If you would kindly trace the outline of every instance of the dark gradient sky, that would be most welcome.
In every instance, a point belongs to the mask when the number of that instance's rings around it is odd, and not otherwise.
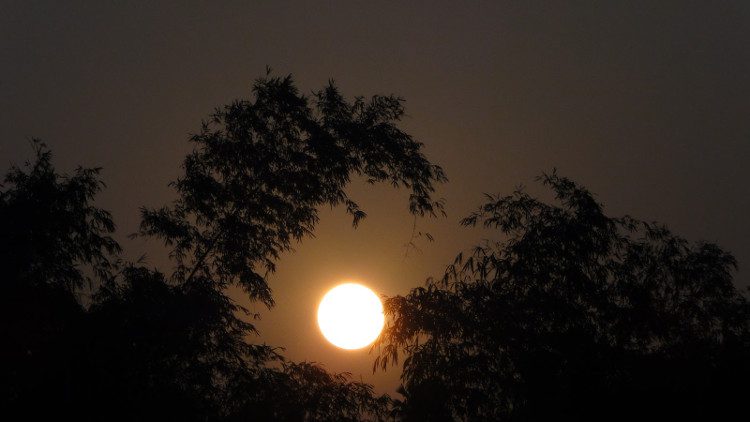
[[[447,201],[448,219],[418,222],[437,239],[417,254],[404,255],[412,224],[406,208],[406,193],[353,184],[352,193],[370,215],[355,232],[341,210],[325,211],[315,236],[281,261],[271,284],[278,304],[260,324],[265,342],[286,347],[288,358],[319,361],[333,371],[348,371],[386,392],[397,386],[398,370],[372,376],[367,351],[340,351],[323,340],[314,321],[315,306],[327,288],[347,278],[361,281],[384,294],[404,293],[430,275],[438,275],[456,253],[490,234],[458,228],[457,220],[482,201],[482,192],[507,193],[521,183],[538,193],[533,177],[554,167],[595,191],[610,213],[662,221],[690,239],[714,241],[736,254],[742,268],[750,264],[750,62],[750,2],[498,2],[224,2],[80,2],[0,1],[0,159],[3,169],[30,156],[29,138],[40,137],[54,150],[59,167],[69,172],[75,165],[102,166],[108,187],[98,202],[114,212],[121,239],[132,259],[147,251],[154,266],[165,262],[158,244],[124,238],[137,229],[139,205],[162,205],[174,196],[166,184],[177,176],[182,158],[189,147],[186,140],[213,108],[248,94],[251,83],[269,64],[280,74],[292,73],[304,91],[316,90],[333,77],[347,96],[396,93],[406,98],[408,116],[403,126],[426,145],[427,156],[445,167],[451,181],[439,191]],[[746,284],[747,269],[739,273],[740,284]]]

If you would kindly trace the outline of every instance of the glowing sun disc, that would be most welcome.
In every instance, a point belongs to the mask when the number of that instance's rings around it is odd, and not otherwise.
[[[334,345],[344,349],[360,349],[371,343],[379,336],[384,324],[383,306],[377,295],[367,287],[354,283],[345,283],[337,286],[329,291],[323,298],[318,308],[318,324],[325,338]]]

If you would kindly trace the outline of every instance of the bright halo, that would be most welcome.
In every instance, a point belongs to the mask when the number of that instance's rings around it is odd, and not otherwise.
[[[384,324],[383,306],[377,295],[367,287],[353,283],[345,283],[337,286],[329,291],[322,300],[318,308],[318,324],[325,338],[333,344],[341,348],[350,350],[363,348],[374,341],[379,336]]]

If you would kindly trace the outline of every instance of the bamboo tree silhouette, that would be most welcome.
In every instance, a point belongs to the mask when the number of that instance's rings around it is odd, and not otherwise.
[[[630,217],[608,218],[590,192],[570,180],[553,173],[539,178],[554,194],[558,203],[547,204],[519,190],[507,196],[487,196],[487,203],[462,221],[465,226],[481,225],[499,232],[498,241],[485,241],[467,254],[459,254],[440,279],[429,279],[424,287],[414,288],[408,295],[388,298],[385,307],[389,322],[374,348],[378,353],[374,367],[385,369],[398,362],[403,353],[403,400],[397,407],[404,420],[439,420],[446,417],[458,420],[628,420],[658,417],[673,420],[721,419],[741,410],[743,386],[750,380],[750,308],[746,297],[732,284],[736,261],[730,254],[711,243],[691,244],[659,224],[639,221]]]
[[[397,127],[403,112],[403,100],[393,96],[356,97],[352,103],[343,98],[332,82],[309,98],[299,93],[292,78],[267,75],[254,83],[251,99],[239,100],[216,111],[191,140],[195,147],[183,163],[184,174],[172,184],[179,196],[171,205],[156,209],[142,209],[140,236],[160,238],[169,249],[173,268],[149,268],[142,262],[129,263],[119,260],[120,247],[109,235],[115,230],[109,214],[90,203],[101,187],[97,169],[78,169],[73,178],[55,173],[50,154],[40,143],[26,170],[12,168],[2,192],[2,258],[7,277],[3,286],[3,335],[10,345],[3,354],[3,405],[32,417],[48,416],[47,412],[86,419],[142,420],[382,420],[390,403],[388,396],[375,396],[371,386],[349,380],[346,374],[330,374],[317,364],[287,362],[275,347],[251,342],[257,331],[252,321],[257,315],[229,298],[226,289],[233,285],[242,287],[250,299],[272,308],[274,302],[267,279],[280,255],[314,231],[321,205],[344,205],[355,226],[367,215],[345,191],[352,177],[363,177],[370,183],[386,182],[410,190],[409,211],[416,216],[442,214],[443,202],[432,198],[435,184],[446,180],[443,170],[422,156],[422,145]],[[98,288],[85,306],[75,297],[86,280]],[[24,322],[17,318],[37,314],[42,306],[45,312]],[[92,277],[81,268],[90,265]],[[32,406],[39,401],[51,406]]]

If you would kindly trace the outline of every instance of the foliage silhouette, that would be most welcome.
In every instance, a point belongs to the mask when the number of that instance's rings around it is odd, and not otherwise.
[[[115,229],[110,214],[89,203],[103,185],[98,178],[99,169],[78,168],[72,176],[60,176],[53,169],[50,153],[39,140],[32,143],[36,160],[26,163],[25,168],[12,167],[5,177],[0,198],[0,266],[3,270],[0,298],[0,333],[4,345],[0,354],[2,377],[1,397],[8,411],[14,407],[34,409],[43,396],[49,406],[60,408],[69,404],[74,393],[71,384],[74,362],[81,358],[82,351],[77,347],[77,328],[85,314],[78,301],[82,289],[96,280],[112,278],[113,258],[121,249],[110,235]]]
[[[321,367],[313,363],[299,363],[285,362],[281,371],[265,371],[263,381],[259,383],[256,379],[237,379],[231,390],[239,396],[231,400],[230,420],[292,420],[339,421],[384,420],[388,417],[391,401],[387,395],[375,396],[371,385],[350,380],[350,373],[330,374]]]
[[[314,102],[299,94],[290,77],[258,79],[253,89],[255,101],[237,101],[215,112],[210,121],[204,122],[201,133],[191,137],[197,148],[184,161],[185,175],[173,183],[180,197],[172,206],[155,210],[143,209],[142,235],[161,237],[171,248],[177,267],[173,277],[176,282],[191,282],[201,277],[220,290],[234,283],[244,288],[250,297],[271,307],[274,303],[264,275],[275,270],[275,262],[281,253],[290,250],[292,242],[312,233],[318,220],[319,206],[344,204],[355,225],[366,215],[346,193],[345,188],[353,175],[363,176],[371,183],[387,181],[395,187],[404,186],[410,189],[409,211],[420,216],[442,212],[442,202],[432,200],[433,183],[447,180],[441,168],[428,162],[421,152],[422,145],[395,126],[403,114],[402,100],[395,97],[376,96],[366,102],[361,96],[352,103],[346,102],[332,83],[314,95]]]
[[[0,332],[4,345],[0,354],[0,402],[7,414],[22,414],[27,420],[49,415],[89,420],[286,420],[291,421],[426,420],[671,419],[722,419],[740,410],[750,370],[750,304],[734,285],[735,258],[711,243],[690,244],[661,225],[625,218],[608,217],[589,191],[556,173],[539,178],[556,195],[557,204],[549,204],[520,191],[493,198],[461,223],[496,229],[502,241],[485,241],[467,255],[459,254],[441,279],[386,301],[387,327],[373,349],[379,350],[374,366],[385,369],[405,355],[401,401],[375,395],[371,386],[307,362],[289,362],[272,346],[254,343],[256,315],[228,298],[227,287],[240,285],[252,300],[273,307],[273,296],[267,280],[281,254],[315,230],[320,206],[344,205],[356,226],[366,214],[345,191],[353,176],[410,189],[409,210],[415,216],[442,214],[443,202],[432,199],[435,184],[446,180],[442,170],[423,157],[420,144],[396,127],[404,111],[400,98],[379,96],[346,102],[332,83],[309,98],[298,93],[292,79],[267,76],[255,82],[252,100],[240,100],[216,111],[192,139],[195,147],[183,163],[184,174],[173,184],[179,196],[170,206],[143,210],[139,235],[161,239],[170,250],[171,268],[148,268],[141,262],[122,262],[111,215],[92,203],[103,186],[97,169],[77,169],[72,176],[57,174],[44,144],[34,141],[35,159],[22,168],[11,167],[0,191],[0,262],[4,271],[0,291]]]
[[[221,361],[208,368],[220,382],[212,384],[211,395],[221,389],[223,381],[247,366],[258,366],[273,357],[269,347],[246,344],[246,337],[256,333],[253,323],[239,317],[238,313],[250,314],[246,309],[232,302],[224,292],[229,285],[240,285],[250,298],[271,307],[274,302],[265,276],[275,270],[275,263],[281,253],[291,250],[292,242],[312,233],[318,220],[319,206],[344,204],[355,225],[366,215],[347,194],[345,188],[353,174],[365,176],[370,183],[389,181],[394,187],[405,186],[410,189],[409,210],[414,215],[434,215],[442,210],[442,203],[431,198],[434,183],[446,180],[442,169],[430,163],[420,152],[422,145],[397,128],[396,123],[403,114],[402,102],[399,98],[375,96],[369,102],[359,97],[352,103],[346,102],[332,83],[314,95],[314,104],[306,97],[299,94],[291,78],[266,77],[258,80],[253,87],[254,101],[241,100],[216,111],[212,117],[192,139],[196,146],[183,165],[185,174],[173,184],[180,196],[171,206],[155,210],[142,209],[141,235],[160,237],[170,248],[176,267],[169,281],[187,289],[198,289],[213,297],[214,309],[207,312],[216,316],[216,324],[205,333],[206,350]]]
[[[35,417],[51,413],[86,419],[143,420],[172,419],[201,420],[379,420],[385,418],[391,398],[375,396],[371,386],[350,380],[347,374],[330,374],[317,364],[288,362],[271,346],[249,342],[257,332],[251,319],[259,317],[227,297],[228,286],[240,285],[251,299],[271,307],[274,301],[266,278],[281,254],[314,230],[320,205],[344,205],[356,224],[366,215],[344,190],[353,176],[362,176],[370,183],[385,182],[410,189],[409,211],[416,216],[441,214],[443,202],[432,200],[433,184],[445,181],[444,172],[421,154],[422,145],[396,127],[403,113],[402,100],[388,95],[346,102],[332,83],[309,98],[299,94],[292,79],[268,76],[255,81],[252,100],[239,100],[217,111],[192,139],[196,148],[184,161],[184,175],[173,184],[179,197],[170,207],[143,209],[140,235],[162,239],[170,251],[173,269],[146,268],[141,262],[125,263],[119,257],[120,247],[109,235],[116,229],[108,213],[90,204],[102,185],[96,169],[78,169],[73,177],[57,175],[51,163],[51,153],[40,143],[35,143],[36,161],[10,171],[1,194],[3,286],[2,296],[2,336],[9,346],[2,351],[2,401],[4,409]]]
[[[384,369],[398,361],[400,353],[405,355],[401,392],[406,397],[393,408],[403,420],[633,420],[637,418],[674,420],[721,419],[740,411],[750,374],[750,305],[732,283],[735,259],[715,245],[707,243],[690,244],[660,225],[628,218],[608,218],[590,192],[570,180],[553,173],[539,178],[554,194],[558,204],[545,203],[519,190],[508,196],[488,196],[488,202],[461,222],[467,226],[481,225],[499,231],[502,241],[485,241],[467,255],[459,254],[440,279],[428,279],[425,287],[414,288],[408,295],[388,298],[385,307],[390,320],[374,349],[380,350],[374,366]]]
[[[6,282],[27,286],[33,286],[48,283],[53,287],[72,292],[93,280],[85,275],[81,267],[89,265],[95,277],[106,279],[111,277],[112,264],[109,259],[120,252],[120,247],[110,235],[114,230],[114,224],[109,213],[88,203],[104,186],[98,177],[101,168],[77,168],[73,176],[61,176],[55,173],[51,160],[51,154],[41,141],[35,139],[32,143],[36,160],[25,164],[29,171],[13,166],[5,177],[3,185],[10,185],[14,188],[0,191],[0,217],[3,241],[0,245],[0,251]]]

